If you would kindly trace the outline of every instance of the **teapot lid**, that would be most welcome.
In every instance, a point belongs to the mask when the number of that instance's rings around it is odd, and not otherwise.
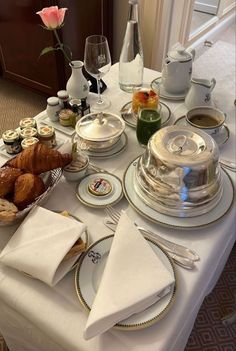
[[[78,135],[82,138],[91,141],[106,141],[113,138],[117,137],[122,134],[125,128],[125,124],[123,120],[118,116],[114,114],[110,113],[105,113],[99,112],[101,113],[94,113],[88,114],[80,119],[77,123],[75,128]]]
[[[188,61],[192,59],[192,54],[184,49],[177,49],[179,50],[174,50],[169,52],[168,55],[168,57],[173,59],[177,61]]]

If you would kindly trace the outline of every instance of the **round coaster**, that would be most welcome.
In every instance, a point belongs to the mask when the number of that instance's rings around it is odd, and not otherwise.
[[[117,177],[111,174],[103,172],[97,172],[84,177],[77,186],[76,193],[77,198],[84,204],[90,207],[102,208],[109,205],[113,205],[119,201],[123,196],[122,184],[121,180]]]

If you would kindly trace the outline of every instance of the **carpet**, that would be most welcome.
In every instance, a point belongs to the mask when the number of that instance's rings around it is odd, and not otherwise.
[[[0,137],[4,131],[8,129],[13,129],[17,128],[20,120],[25,117],[33,117],[46,108],[46,101],[47,97],[44,96],[26,89],[10,81],[0,78],[0,99],[1,105],[0,128]]]

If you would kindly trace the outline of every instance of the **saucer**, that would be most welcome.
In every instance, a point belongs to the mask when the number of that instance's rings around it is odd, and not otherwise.
[[[134,128],[136,128],[137,123],[137,119],[134,115],[132,111],[132,102],[130,101],[123,106],[120,111],[121,116],[124,120],[126,124]],[[159,102],[161,106],[161,125],[162,127],[167,124],[170,119],[171,115],[171,112],[169,108],[165,103],[161,102]]]
[[[113,205],[119,201],[123,197],[123,193],[121,180],[117,177],[109,173],[102,172],[98,172],[86,176],[81,180],[77,187],[76,191],[76,195],[79,200],[84,204],[90,207],[99,208],[103,208],[109,205]],[[94,178],[104,179],[110,188],[110,191],[103,191],[105,186],[101,186],[100,192],[95,193],[95,191],[91,191],[91,184],[96,179]]]
[[[163,98],[171,100],[184,100],[186,95],[188,91],[180,93],[170,93],[166,91],[161,82],[161,77],[159,77],[155,79],[151,82],[151,88],[155,91],[159,91],[159,95],[162,99]]]
[[[120,153],[124,151],[126,147],[128,142],[128,138],[125,132],[123,132],[121,136],[117,142],[113,145],[110,147],[103,150],[99,149],[98,151],[94,150],[90,150],[85,148],[83,151],[87,152],[86,153],[89,157],[90,158],[102,159],[107,158],[118,155]]]
[[[224,124],[218,134],[213,134],[211,135],[212,137],[218,145],[219,146],[223,145],[224,144],[228,141],[230,134],[230,132],[227,126],[225,125]],[[183,116],[179,118],[174,122],[174,125],[185,126],[189,125],[186,120],[186,118],[187,117]]]

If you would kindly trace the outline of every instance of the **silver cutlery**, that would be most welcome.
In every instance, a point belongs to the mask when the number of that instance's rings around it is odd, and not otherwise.
[[[172,253],[189,259],[193,261],[197,261],[201,258],[197,255],[197,253],[190,249],[186,247],[163,238],[156,233],[155,233],[151,231],[146,228],[139,226],[134,220],[134,223],[137,227],[143,234],[147,235],[152,239],[157,241],[167,250]],[[107,214],[112,220],[114,224],[117,224],[119,220],[121,213],[112,207],[111,206],[107,206],[105,210]]]
[[[144,230],[140,230],[140,231],[145,237],[154,241],[162,247],[166,251],[176,264],[186,269],[190,270],[194,268],[194,260],[191,259],[185,256],[185,257],[180,255],[176,252],[174,252],[167,247],[162,244],[161,243],[156,237],[154,233],[151,232],[151,236],[149,231]],[[105,218],[104,220],[104,224],[110,229],[114,232],[115,232],[118,221],[117,217],[114,221],[112,219],[112,222],[109,218]],[[106,212],[110,218],[110,215],[107,210]],[[117,213],[120,214],[119,212],[115,210],[117,216]],[[139,228],[136,223],[137,228],[138,227],[139,230]]]
[[[165,250],[168,254],[173,260],[176,264],[186,269],[190,269],[188,270],[194,269],[194,261],[185,257],[179,256],[171,252],[166,249],[167,250]],[[117,224],[112,223],[105,219],[104,223],[106,227],[107,227],[114,232],[115,232]],[[152,239],[149,235],[143,234],[147,239],[150,239],[156,242],[164,249],[164,246],[160,244],[157,240]]]
[[[223,167],[230,170],[230,171],[235,172],[236,172],[236,163],[233,162],[226,159],[220,158],[220,160],[219,161],[222,166]]]

